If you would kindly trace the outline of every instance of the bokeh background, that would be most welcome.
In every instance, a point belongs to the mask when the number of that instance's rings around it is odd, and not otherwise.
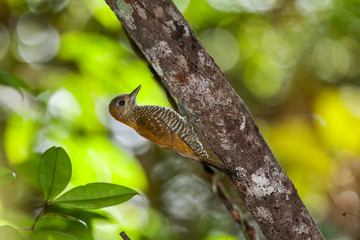
[[[111,182],[137,189],[143,194],[124,204],[95,211],[106,218],[94,218],[86,226],[73,220],[48,217],[38,223],[44,225],[59,221],[49,227],[78,237],[73,239],[120,239],[118,233],[124,229],[132,239],[244,239],[241,231],[215,196],[200,164],[154,146],[127,127],[113,120],[107,112],[107,104],[116,95],[130,92],[140,84],[143,86],[138,96],[138,103],[170,106],[164,93],[153,77],[145,62],[134,53],[121,25],[103,0],[0,0],[0,69],[2,73],[15,75],[10,82],[0,80],[0,165],[14,171],[17,177],[14,182],[0,186],[0,225],[8,224],[18,228],[31,227],[38,204],[42,200],[37,178],[37,166],[40,154],[52,146],[62,146],[72,159],[73,171],[70,187],[93,182]],[[277,0],[176,0],[176,4],[197,34],[207,50],[228,76],[229,81],[251,110],[261,131],[284,169],[296,186],[301,197],[327,239],[360,239],[360,217],[351,215],[343,216],[344,211],[359,215],[360,171],[360,2],[356,0],[326,0],[322,1],[302,0],[289,1]],[[223,178],[231,198],[241,209],[243,204]]]

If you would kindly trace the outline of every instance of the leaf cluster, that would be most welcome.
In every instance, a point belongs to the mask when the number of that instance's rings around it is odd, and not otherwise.
[[[107,218],[99,214],[85,211],[85,210],[102,208],[115,205],[126,202],[138,193],[134,190],[120,185],[102,182],[90,183],[84,186],[78,186],[67,191],[61,194],[68,185],[72,174],[72,165],[69,157],[63,148],[59,147],[52,147],[43,153],[40,161],[38,174],[40,186],[44,197],[43,203],[39,213],[36,217],[33,224],[30,228],[20,230],[31,230],[30,235],[31,239],[49,239],[50,236],[56,239],[81,239],[85,236],[92,238],[88,231],[90,227],[86,224],[86,219],[99,218]],[[11,240],[24,239],[22,234],[12,226],[5,225],[0,227],[0,239],[7,239]],[[7,168],[0,167],[0,184],[5,184],[9,183],[15,179],[15,174]],[[66,231],[61,231],[69,228],[62,226],[65,218],[67,226],[70,223],[73,227],[77,228],[75,232],[80,236],[73,236]],[[46,222],[38,221],[46,218]],[[41,222],[38,228],[37,222]],[[82,228],[82,232],[78,230]]]

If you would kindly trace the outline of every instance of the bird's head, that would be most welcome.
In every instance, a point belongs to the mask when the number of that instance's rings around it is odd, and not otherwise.
[[[124,123],[129,124],[129,121],[131,121],[133,116],[133,110],[136,105],[136,97],[141,87],[141,85],[139,85],[134,91],[129,94],[126,94],[120,95],[116,97],[110,102],[109,107],[109,111],[112,116],[117,120]]]

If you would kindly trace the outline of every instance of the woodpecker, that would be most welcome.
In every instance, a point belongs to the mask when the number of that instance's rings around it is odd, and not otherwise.
[[[183,117],[173,110],[162,106],[151,105],[139,106],[136,103],[136,97],[142,85],[139,85],[134,91],[129,94],[124,94],[116,97],[109,103],[109,112],[115,119],[131,127],[139,134],[161,147],[175,152],[185,157],[203,162],[208,165],[212,166],[225,173],[227,172],[223,165],[211,159],[203,147],[193,129],[191,124],[187,121],[186,117]]]

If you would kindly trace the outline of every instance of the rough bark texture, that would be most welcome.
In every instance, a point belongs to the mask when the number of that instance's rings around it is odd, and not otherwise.
[[[193,122],[200,136],[234,174],[231,178],[234,186],[259,225],[267,239],[324,239],[305,206],[302,202],[292,182],[284,172],[259,131],[247,107],[229,84],[224,74],[205,50],[197,37],[171,0],[105,0],[116,15],[148,61],[163,80],[168,89],[179,101],[188,114],[200,116]]]

